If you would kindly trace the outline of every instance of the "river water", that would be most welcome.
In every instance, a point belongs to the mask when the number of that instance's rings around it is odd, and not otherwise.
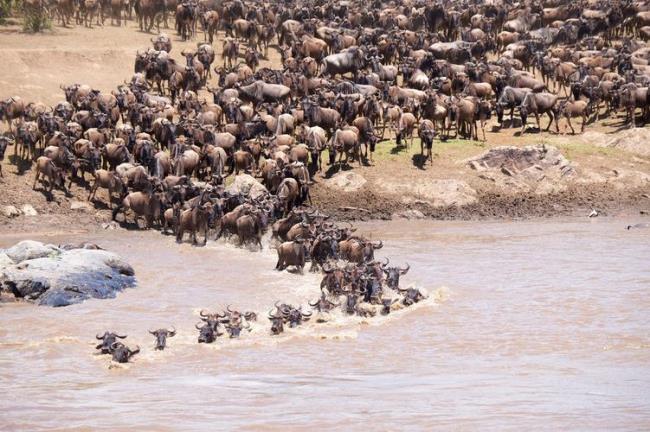
[[[122,255],[134,266],[140,286],[121,293],[117,298],[54,309],[19,303],[0,305],[0,425],[3,430],[317,430],[523,430],[649,430],[650,418],[650,229],[625,230],[627,219],[582,219],[520,222],[380,222],[361,225],[364,232],[386,243],[378,257],[391,256],[392,263],[412,265],[401,286],[422,286],[430,295],[426,302],[383,318],[368,320],[338,318],[327,324],[312,323],[279,337],[269,337],[265,312],[277,299],[297,303],[316,298],[320,276],[274,272],[275,251],[254,253],[219,242],[204,248],[180,245],[156,232],[125,232],[31,238],[54,243],[88,239]],[[200,308],[215,310],[227,306],[261,312],[262,322],[239,340],[220,340],[214,345],[197,345],[195,325]],[[127,345],[141,345],[142,351],[129,365],[112,365],[107,356],[94,355],[95,335],[106,329],[128,334]],[[155,352],[147,329],[175,325],[178,332],[164,352]],[[0,248],[13,244],[19,237],[0,236]]]

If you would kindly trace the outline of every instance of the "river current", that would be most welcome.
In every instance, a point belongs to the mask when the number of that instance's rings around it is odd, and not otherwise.
[[[377,257],[391,257],[391,264],[412,266],[401,285],[426,289],[428,301],[379,319],[336,317],[329,323],[308,325],[271,338],[266,313],[276,300],[303,304],[318,297],[319,274],[275,272],[276,251],[251,252],[220,241],[199,249],[154,232],[112,231],[92,235],[18,236],[0,232],[0,248],[25,238],[57,243],[89,240],[122,255],[135,269],[139,285],[110,300],[93,300],[65,308],[47,308],[25,303],[0,303],[0,429],[5,430],[365,430],[650,430],[650,229],[625,230],[631,219],[577,219],[515,222],[375,222],[360,225],[366,235],[385,242]],[[260,313],[259,323],[237,341],[222,338],[212,345],[196,344],[199,310],[219,310],[227,305]],[[129,365],[113,365],[107,356],[95,355],[95,334],[109,329],[128,334],[125,344],[143,348]],[[174,325],[178,332],[162,353],[153,351],[153,338],[146,330]]]

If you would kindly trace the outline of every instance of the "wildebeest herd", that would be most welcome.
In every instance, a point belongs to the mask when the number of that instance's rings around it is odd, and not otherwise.
[[[327,221],[328,217],[308,207],[290,209],[288,215],[277,220],[272,225],[272,238],[282,241],[277,247],[278,259],[276,270],[282,270],[290,265],[301,271],[306,261],[311,260],[311,271],[321,270],[323,275],[320,285],[320,296],[307,304],[310,310],[303,310],[303,306],[277,302],[268,313],[271,335],[279,335],[285,331],[285,327],[294,328],[311,319],[314,314],[316,323],[325,323],[333,319],[333,311],[338,310],[342,315],[370,318],[408,307],[425,299],[426,295],[418,288],[401,288],[400,277],[408,272],[411,266],[391,266],[388,258],[382,261],[375,260],[374,251],[384,246],[381,241],[375,242],[354,234],[356,229],[351,226],[340,227]],[[251,331],[251,323],[257,321],[258,313],[250,311],[241,312],[228,307],[221,313],[201,310],[199,314],[201,322],[195,326],[198,331],[198,343],[214,343],[217,338],[226,334],[231,338],[239,338],[243,330]],[[239,195],[243,202],[223,216],[234,215],[241,210],[243,215],[237,218],[238,223],[252,220],[257,230],[266,227],[263,221],[272,219],[274,213],[271,207],[259,206],[261,202]],[[128,362],[129,358],[140,351],[139,346],[133,351],[115,338],[125,338],[107,330],[103,335],[96,335],[102,342],[95,347],[103,354],[111,354],[116,362]],[[160,329],[150,332],[155,338],[155,349],[162,350],[166,347],[166,338],[175,336],[176,330]],[[213,192],[209,192],[204,199],[208,203],[219,206],[234,197],[220,198]],[[200,200],[182,212],[203,206]]]
[[[270,227],[278,250],[278,271],[292,265],[301,270],[307,261],[324,272],[321,297],[310,306],[321,312],[337,307],[350,314],[369,315],[423,299],[418,289],[399,289],[399,275],[407,271],[374,260],[373,250],[382,246],[328,221],[328,217],[307,206],[314,174],[322,170],[321,153],[327,150],[331,167],[351,161],[370,163],[377,143],[392,134],[398,146],[413,141],[416,130],[427,159],[433,163],[431,150],[434,138],[462,137],[476,139],[494,112],[501,126],[508,111],[512,128],[517,110],[524,133],[531,116],[541,130],[540,117],[546,114],[559,132],[559,119],[582,119],[581,129],[592,119],[625,112],[624,124],[645,123],[649,115],[650,7],[646,1],[562,1],[482,2],[452,1],[333,2],[325,0],[296,2],[134,0],[129,2],[88,0],[78,2],[58,1],[49,9],[66,26],[74,16],[79,24],[136,16],[144,32],[174,16],[177,33],[184,39],[194,39],[200,29],[205,35],[195,50],[182,50],[183,62],[171,58],[173,40],[163,33],[151,39],[153,46],[137,52],[132,78],[108,93],[81,84],[61,85],[66,99],[52,107],[14,97],[0,101],[0,119],[6,120],[10,131],[0,137],[0,160],[9,144],[14,144],[15,162],[36,160],[34,188],[42,177],[48,180],[47,194],[73,181],[88,187],[93,200],[99,187],[108,190],[114,218],[129,211],[165,232],[172,231],[180,242],[188,232],[196,245],[198,235],[237,236],[239,244],[261,244],[262,234]],[[221,335],[220,326],[236,338],[254,316],[228,311],[202,316],[201,337],[205,343]],[[279,302],[269,314],[274,334],[310,319],[310,312]],[[266,188],[257,188],[249,181],[233,193],[223,186],[228,177],[241,171],[255,175]],[[114,338],[100,349],[127,360],[134,353]],[[259,59],[268,56],[269,48],[280,51],[282,67],[259,67]],[[220,62],[213,44],[222,30]],[[400,295],[396,299],[383,294],[388,290]],[[93,176],[92,186],[85,181],[87,172]],[[174,332],[160,329],[160,335],[172,336]]]

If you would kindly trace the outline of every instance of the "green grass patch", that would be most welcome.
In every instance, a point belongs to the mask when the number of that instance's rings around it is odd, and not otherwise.
[[[568,159],[575,158],[593,156],[603,156],[614,157],[626,154],[621,150],[611,147],[600,147],[589,143],[569,142],[563,142],[561,143],[548,143],[557,147]]]

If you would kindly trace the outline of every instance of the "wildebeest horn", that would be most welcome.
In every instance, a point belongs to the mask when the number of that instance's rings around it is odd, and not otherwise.
[[[227,311],[231,313],[231,314],[235,312],[236,311],[231,310],[230,306],[232,305],[228,305],[226,309]]]
[[[386,260],[385,264],[382,264],[381,267],[384,268],[388,266],[389,262],[389,258],[387,257],[385,258]]]
[[[156,332],[154,331],[148,330],[149,333],[153,335],[156,335]]]
[[[301,315],[304,317],[310,317],[313,313],[314,312],[310,312],[306,313],[301,311]]]
[[[380,239],[378,242],[373,242],[372,245],[373,245],[375,249],[381,249],[383,247],[383,243]]]
[[[313,307],[314,307],[319,304],[320,299],[318,300],[314,303],[308,302],[309,305]]]
[[[400,269],[400,273],[402,274],[406,274],[409,270],[410,269],[410,265],[407,263],[405,268],[404,269]]]
[[[204,313],[204,310],[201,310],[199,314],[202,317],[208,317],[209,315],[208,313]]]
[[[199,330],[203,329],[202,328],[199,324],[195,324],[195,328]]]
[[[168,328],[167,332],[168,332],[170,337],[171,337],[175,336],[176,332],[176,330],[174,326],[172,326],[172,330],[169,330]]]
[[[97,335],[96,334],[96,339],[101,340],[106,336],[108,332],[105,332],[104,335],[101,336]]]
[[[118,338],[122,338],[123,339],[127,337],[127,335],[122,335],[124,336],[118,335],[116,333],[116,337]]]

